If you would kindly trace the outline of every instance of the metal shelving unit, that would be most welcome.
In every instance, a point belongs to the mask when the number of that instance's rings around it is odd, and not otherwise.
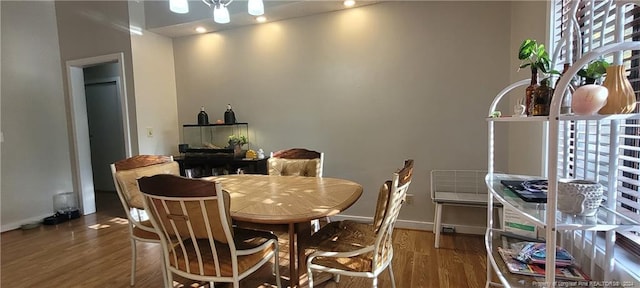
[[[544,241],[547,247],[555,247],[558,243],[558,231],[606,231],[605,259],[613,259],[615,232],[640,228],[639,223],[615,211],[618,176],[616,171],[603,172],[605,179],[601,179],[608,184],[607,202],[599,208],[598,214],[590,217],[567,215],[557,210],[557,185],[559,178],[570,178],[567,171],[571,161],[566,156],[569,149],[565,142],[568,128],[570,123],[588,122],[611,127],[607,132],[597,130],[598,136],[596,141],[609,140],[608,159],[600,159],[611,162],[610,167],[617,167],[620,122],[629,119],[640,119],[640,114],[579,116],[575,115],[563,115],[559,113],[564,92],[568,87],[571,79],[581,67],[600,56],[628,50],[640,50],[640,40],[607,45],[585,54],[572,65],[558,83],[552,99],[550,116],[488,118],[488,171],[486,183],[489,190],[487,219],[488,223],[485,238],[487,253],[487,287],[495,285],[509,287],[522,287],[535,281],[539,287],[549,287],[556,286],[555,269],[546,269],[544,279],[528,277],[515,276],[506,269],[504,263],[496,251],[499,242],[501,231],[493,228],[493,215],[494,199],[522,216],[545,231]],[[500,180],[536,179],[541,176],[498,174],[494,172],[494,140],[496,123],[513,123],[507,125],[515,125],[519,122],[546,122],[549,128],[546,136],[548,148],[547,166],[548,192],[547,203],[529,203],[504,193],[504,187],[500,184]],[[514,83],[498,93],[490,107],[488,115],[492,115],[502,98],[512,90],[519,87],[528,85],[529,79]],[[613,271],[611,261],[604,261],[604,279],[596,279],[608,281]],[[555,267],[556,255],[548,249],[546,257],[546,267]],[[582,149],[576,144],[571,148],[575,150],[586,149],[585,146],[599,143],[578,143],[584,145]],[[492,270],[496,272],[501,283],[492,282]]]

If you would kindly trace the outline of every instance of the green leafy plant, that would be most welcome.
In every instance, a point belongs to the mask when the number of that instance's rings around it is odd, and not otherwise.
[[[531,67],[532,71],[540,70],[542,72],[548,74],[559,74],[559,72],[554,70],[550,70],[550,61],[549,56],[545,48],[544,44],[538,44],[536,40],[526,39],[521,43],[519,50],[519,54],[518,58],[523,61],[519,68]]]
[[[577,75],[588,79],[592,79],[596,80],[602,77],[606,72],[606,68],[610,66],[608,62],[603,59],[599,59],[589,63],[586,68],[584,68],[580,69],[577,73]]]
[[[247,144],[248,142],[246,136],[242,135],[230,135],[229,138],[228,142],[230,146],[231,147],[235,147],[233,146],[239,145],[241,146]]]

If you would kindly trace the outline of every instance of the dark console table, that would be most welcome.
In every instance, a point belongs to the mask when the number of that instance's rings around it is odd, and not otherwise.
[[[174,160],[177,161],[180,167],[180,172],[182,176],[187,176],[187,170],[189,170],[192,177],[197,178],[217,175],[230,174],[236,174],[240,168],[244,174],[268,174],[267,165],[267,161],[268,157],[263,159],[252,159],[234,158],[233,155],[204,155],[182,156],[174,156]]]

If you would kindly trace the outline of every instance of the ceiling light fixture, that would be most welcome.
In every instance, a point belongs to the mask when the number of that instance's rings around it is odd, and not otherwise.
[[[170,11],[171,11],[175,13],[184,14],[189,12],[188,0],[170,0],[169,3],[170,7]]]
[[[230,22],[230,16],[227,7],[234,0],[201,0],[206,4],[213,9],[213,18],[216,23],[225,24]],[[172,12],[184,14],[189,12],[188,0],[169,0],[170,4],[170,9]],[[250,15],[257,16],[264,14],[264,5],[263,0],[248,0],[248,12]]]
[[[225,4],[221,3],[221,1],[216,1],[218,2],[213,5],[214,6],[213,15],[214,20],[216,23],[225,24],[230,22],[230,17],[229,12]],[[229,2],[228,1],[227,6]],[[205,3],[207,2],[206,0]]]
[[[355,1],[353,0],[345,0],[343,3],[343,5],[347,7],[351,7],[355,5]]]
[[[255,16],[259,16],[264,14],[264,5],[262,0],[249,0],[248,3],[248,13],[251,15]]]
[[[196,28],[195,31],[199,33],[205,33],[206,31],[207,30],[203,27],[200,26]]]
[[[260,23],[263,23],[267,21],[265,20],[267,20],[265,16],[258,16],[257,18],[256,16],[256,21]]]

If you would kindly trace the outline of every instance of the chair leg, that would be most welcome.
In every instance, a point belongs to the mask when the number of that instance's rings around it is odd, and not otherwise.
[[[396,287],[395,282],[394,274],[393,271],[391,261],[388,266],[389,276],[390,274],[391,287],[394,288]]]
[[[311,259],[313,258],[309,258],[307,262],[307,266],[308,284],[309,288],[313,288],[313,276],[311,266]]]
[[[378,280],[377,276],[373,278],[372,281],[372,288],[377,288],[378,286]]]
[[[131,253],[132,257],[131,272],[130,286],[134,286],[135,284],[136,261],[137,256],[136,241],[135,239],[131,238]]]
[[[436,203],[434,227],[435,239],[435,245],[434,243],[435,248],[439,248],[440,238],[442,215],[442,204],[440,203]]]
[[[173,276],[171,272],[169,271],[167,271],[167,280],[168,280],[166,284],[165,282],[165,287],[168,288],[173,288]]]
[[[170,283],[167,277],[167,268],[163,253],[162,255],[161,253],[161,258],[162,272],[164,284],[165,288],[168,284],[166,283]]]
[[[275,240],[275,245],[276,247],[274,255],[274,269],[276,280],[276,287],[280,288],[281,287],[281,279],[279,269],[279,245],[277,240]]]

